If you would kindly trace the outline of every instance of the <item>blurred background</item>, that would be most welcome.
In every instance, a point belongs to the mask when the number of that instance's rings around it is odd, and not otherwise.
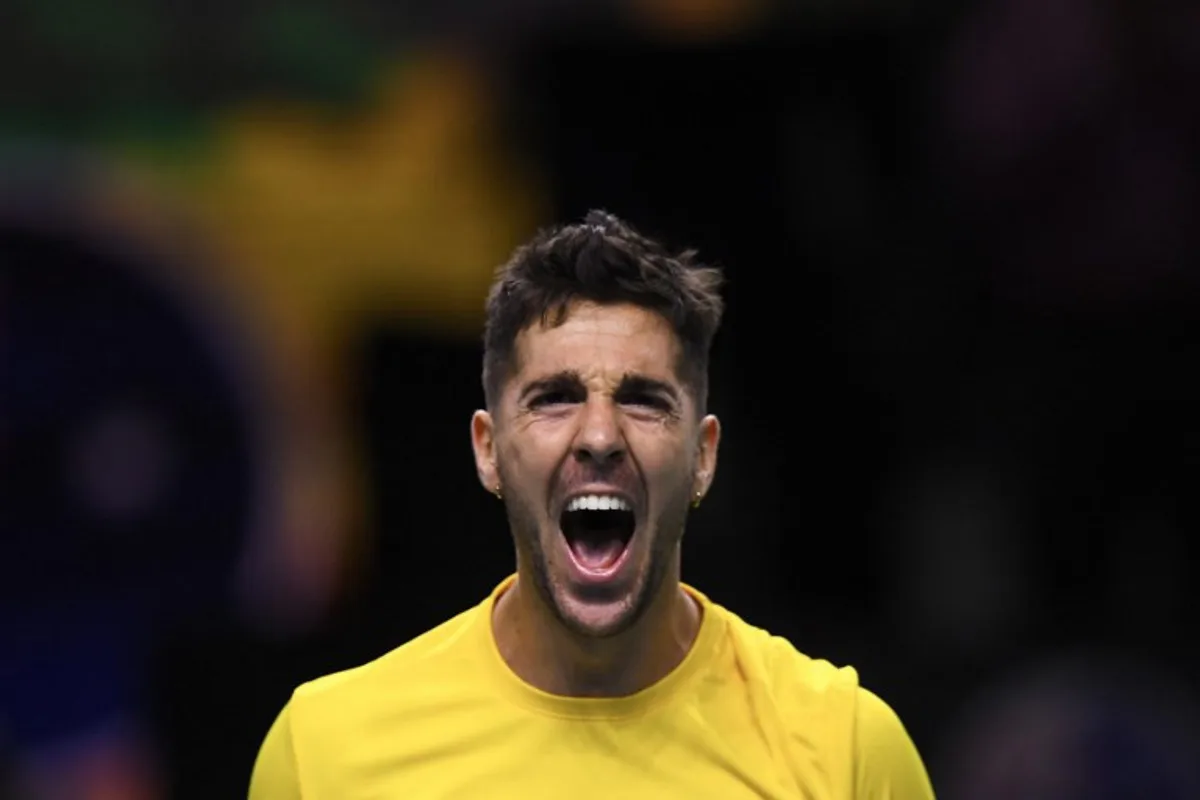
[[[468,414],[480,404],[481,308],[493,268],[538,227],[603,207],[677,246],[692,245],[727,269],[729,311],[713,353],[711,407],[726,423],[719,480],[690,527],[684,577],[722,604],[817,656],[852,665],[903,717],[943,798],[1200,798],[1195,496],[1198,392],[1190,378],[1200,354],[1200,5],[1169,0],[979,0],[972,2],[701,0],[459,0],[155,3],[148,0],[9,0],[0,23],[0,788],[18,800],[155,800],[243,796],[260,739],[296,683],[371,659],[480,600],[513,566],[501,507],[477,485],[469,449]]]

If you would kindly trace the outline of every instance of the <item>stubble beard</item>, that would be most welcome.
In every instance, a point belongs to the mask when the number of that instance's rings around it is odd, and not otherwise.
[[[612,623],[600,628],[585,624],[566,611],[558,598],[568,590],[556,582],[552,575],[537,514],[520,498],[505,494],[504,502],[511,532],[519,558],[527,564],[533,588],[542,604],[564,628],[579,637],[589,639],[603,639],[615,637],[629,630],[641,620],[660,592],[674,561],[677,548],[683,536],[691,496],[685,492],[678,492],[668,500],[661,514],[640,535],[654,536],[646,568],[636,579],[632,591],[622,600],[623,610]],[[547,532],[546,536],[561,536],[555,529]]]

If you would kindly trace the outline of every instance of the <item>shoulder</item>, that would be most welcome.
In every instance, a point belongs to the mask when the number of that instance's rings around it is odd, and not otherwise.
[[[289,702],[293,728],[298,731],[331,730],[360,724],[365,718],[415,702],[428,695],[429,686],[459,680],[470,671],[475,652],[467,639],[472,625],[482,612],[479,606],[462,613],[370,662],[308,681],[295,689]]]
[[[842,666],[802,653],[790,641],[749,624],[718,606],[717,611],[727,617],[730,637],[753,682],[761,684],[776,721],[786,740],[796,744],[798,751],[824,762],[821,771],[851,785],[852,796],[863,798],[892,797],[920,800],[933,797],[925,769],[912,741],[896,712],[880,697],[860,684],[858,672],[852,666]]]
[[[474,702],[471,691],[479,692],[477,650],[469,637],[478,621],[488,619],[482,606],[476,606],[367,664],[324,676],[297,686],[277,717],[260,748],[251,783],[251,800],[300,798],[302,785],[310,795],[345,796],[346,786],[364,763],[374,763],[383,755],[396,752],[396,744],[411,745],[422,720],[439,713],[450,703]]]
[[[712,604],[713,611],[725,619],[728,635],[737,656],[756,681],[761,681],[766,689],[780,701],[788,705],[796,703],[806,707],[824,707],[835,713],[852,714],[859,683],[858,673],[853,667],[836,665],[827,660],[810,656],[797,649],[789,640],[746,622],[736,614],[716,604]]]
[[[923,800],[934,796],[925,766],[911,738],[896,712],[883,700],[867,689],[860,688],[857,694],[855,721],[855,783],[857,797],[899,797]]]

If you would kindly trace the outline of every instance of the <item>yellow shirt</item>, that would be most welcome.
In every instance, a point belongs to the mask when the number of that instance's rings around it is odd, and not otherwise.
[[[802,655],[787,642],[751,625],[687,586],[704,610],[699,633],[688,655],[672,673],[643,691],[621,698],[571,698],[547,694],[524,683],[506,665],[494,644],[491,621],[494,602],[513,579],[500,584],[487,600],[373,662],[299,686],[267,734],[253,772],[250,800],[338,800],[404,798],[567,798],[573,800],[628,798],[802,798],[806,800],[925,800],[934,797],[921,760],[897,716],[883,701],[858,685],[856,672]]]

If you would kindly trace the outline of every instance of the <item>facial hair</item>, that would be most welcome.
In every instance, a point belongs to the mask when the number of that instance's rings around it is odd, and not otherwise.
[[[563,627],[582,638],[601,639],[614,637],[629,630],[641,620],[663,586],[683,535],[690,504],[690,490],[685,486],[666,497],[660,514],[636,534],[652,536],[647,568],[624,603],[625,609],[614,624],[599,631],[584,625],[563,610],[557,598],[539,522],[539,516],[525,499],[505,491],[504,501],[510,529],[518,555],[528,566],[534,590],[544,606]],[[561,535],[556,529],[548,535]]]

